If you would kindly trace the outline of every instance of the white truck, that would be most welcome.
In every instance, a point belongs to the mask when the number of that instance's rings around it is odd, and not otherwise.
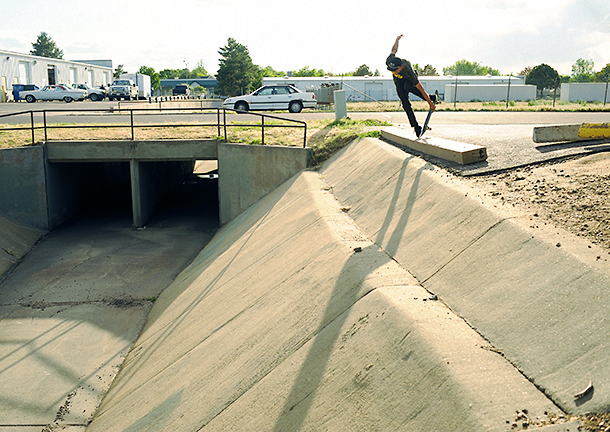
[[[109,88],[107,94],[109,100],[112,101],[115,99],[121,100],[120,99],[128,100],[137,99],[139,91],[134,81],[130,79],[115,79]]]
[[[145,99],[149,98],[152,94],[151,89],[151,80],[149,75],[134,73],[127,73],[120,76],[121,79],[128,79],[134,81],[139,90],[138,93],[138,99]]]

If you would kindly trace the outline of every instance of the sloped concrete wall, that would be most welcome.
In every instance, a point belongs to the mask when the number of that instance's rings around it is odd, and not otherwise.
[[[511,219],[490,210],[464,192],[444,185],[432,167],[377,140],[364,140],[344,150],[321,172],[340,201],[351,209],[349,214],[367,235],[415,276],[426,288],[435,293],[506,356],[513,364],[568,413],[605,412],[610,408],[610,320],[607,313],[609,305],[610,269],[607,265],[592,263],[523,227]],[[594,389],[581,399],[573,397],[588,385],[591,380]]]
[[[157,300],[146,325],[87,431],[195,430],[208,431],[336,431],[439,430],[445,431],[505,430],[517,411],[527,407],[532,418],[559,410],[500,355],[484,347],[489,344],[440,302],[429,300],[430,294],[402,267],[358,229],[317,172],[303,172],[283,184],[224,226],[195,260]],[[360,191],[365,191],[372,178],[361,177]]]

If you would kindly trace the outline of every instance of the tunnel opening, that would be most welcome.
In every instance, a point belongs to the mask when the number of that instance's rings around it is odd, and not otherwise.
[[[154,227],[163,228],[184,225],[184,229],[209,232],[217,230],[220,226],[219,217],[219,206],[217,161],[197,161],[193,166],[193,171],[167,189],[154,212],[144,226],[135,228],[140,230]],[[133,216],[132,188],[129,162],[88,163],[85,169],[89,174],[86,191],[80,189],[76,186],[72,188],[73,197],[63,199],[79,203],[78,209],[65,223],[72,221],[96,221],[101,224],[117,222],[125,226],[132,226]],[[58,170],[72,170],[74,164],[54,164]]]

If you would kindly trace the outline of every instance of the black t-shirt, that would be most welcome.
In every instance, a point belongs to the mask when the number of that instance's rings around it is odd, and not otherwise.
[[[410,62],[404,59],[401,59],[402,63],[404,67],[399,74],[392,72],[394,80],[406,79],[415,87],[419,82],[417,73],[413,69]]]

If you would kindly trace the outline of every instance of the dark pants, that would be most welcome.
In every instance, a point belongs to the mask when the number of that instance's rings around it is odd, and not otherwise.
[[[423,100],[426,100],[420,90],[409,81],[405,79],[399,79],[395,77],[394,80],[397,92],[407,116],[410,124],[415,130],[418,135],[421,129],[418,123],[414,114],[409,97],[409,93],[412,93]],[[433,97],[430,98],[434,101]]]

